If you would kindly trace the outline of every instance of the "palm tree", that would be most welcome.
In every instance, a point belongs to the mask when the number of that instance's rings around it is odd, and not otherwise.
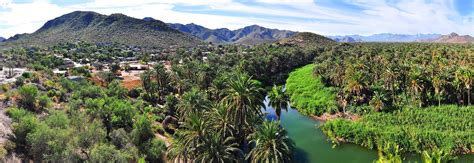
[[[244,73],[237,73],[236,76],[229,78],[229,81],[227,83],[226,89],[224,89],[224,96],[222,100],[229,108],[228,113],[235,125],[235,127],[239,129],[240,138],[244,138],[246,134],[246,129],[253,128],[249,122],[252,117],[261,115],[261,108],[264,106],[263,101],[264,99],[263,94],[263,90],[258,82],[252,79],[251,77]]]
[[[346,69],[346,74],[350,74],[350,76],[346,79],[345,92],[346,92],[351,95],[351,99],[352,99],[355,104],[363,99],[362,93],[366,87],[364,82],[363,81],[363,74],[354,70],[348,69]]]
[[[257,127],[255,132],[249,136],[250,143],[255,145],[248,154],[247,159],[250,159],[252,163],[265,162],[274,162],[278,163],[283,162],[291,162],[293,155],[294,144],[287,135],[286,131],[280,127],[279,122],[275,121],[264,121],[263,124]]]
[[[457,94],[458,104],[459,105],[465,104],[464,103],[463,99],[464,101],[463,87],[463,83],[461,79],[462,78],[460,74],[459,76],[457,72],[455,72],[454,75],[454,81],[451,82],[451,84],[455,89]]]
[[[230,75],[226,72],[218,72],[219,75],[214,79],[210,85],[208,90],[210,95],[210,98],[213,100],[219,101],[220,100],[223,98],[222,95],[222,91],[226,86],[228,79]]]
[[[418,106],[421,107],[422,105],[422,92],[424,88],[423,84],[421,68],[417,66],[416,66],[410,70],[409,75],[411,82],[410,87],[412,94],[412,100],[413,104],[417,103],[418,101]]]
[[[208,109],[210,101],[207,98],[206,94],[202,92],[197,89],[191,89],[193,90],[184,93],[182,98],[178,104],[177,109],[179,113],[179,119],[183,120],[187,118],[191,113],[195,113],[203,111]]]
[[[384,94],[383,93],[375,92],[374,96],[372,96],[372,98],[370,102],[369,103],[373,108],[374,106],[375,111],[380,111],[384,108],[385,104],[384,101],[386,101],[386,98]]]
[[[170,74],[169,72],[170,82],[170,87],[174,94],[175,93],[176,93],[180,95],[182,94],[182,89],[184,84],[180,82],[183,82],[179,75],[176,71],[174,67],[171,70]]]
[[[179,140],[175,139],[172,139],[172,143],[167,152],[167,156],[170,161],[177,162],[183,162],[181,161],[188,162],[189,159],[190,160],[191,151],[184,143]]]
[[[204,143],[198,144],[197,148],[199,152],[194,160],[197,162],[208,163],[221,163],[238,162],[242,162],[244,154],[240,148],[239,150],[239,144],[236,142],[234,137],[225,137],[220,134],[208,134],[205,138]]]
[[[150,70],[148,70],[141,74],[141,79],[143,87],[145,91],[150,97],[154,97],[155,93],[157,93],[156,90],[157,86],[156,82],[153,81],[153,72]]]
[[[434,89],[435,96],[438,101],[438,106],[442,105],[441,104],[441,99],[444,97],[442,96],[444,91],[443,92],[444,83],[445,85],[445,80],[444,80],[437,76],[435,76],[434,78],[433,76],[432,82]]]
[[[270,101],[270,104],[275,110],[278,120],[280,120],[281,114],[282,109],[286,109],[284,110],[287,111],[289,98],[282,86],[276,86],[276,84],[268,94],[268,97]]]
[[[396,83],[398,82],[397,79],[399,77],[395,70],[396,69],[392,67],[394,66],[390,66],[382,73],[382,77],[384,82],[384,86],[383,84],[384,89],[389,90],[390,90],[392,102],[392,104],[396,102],[394,100],[395,92],[395,88],[397,85]]]
[[[157,91],[158,91],[160,96],[160,100],[164,100],[164,96],[163,95],[168,93],[170,91],[169,87],[171,82],[170,74],[166,71],[166,69],[163,64],[158,64],[154,66],[154,71],[153,71],[156,82],[158,88]]]
[[[231,118],[228,113],[228,106],[224,103],[217,103],[212,106],[211,111],[208,115],[208,118],[211,124],[212,128],[223,135],[223,137],[232,136],[234,136],[235,131],[235,127],[232,122]]]
[[[456,75],[455,73],[457,79],[461,79],[460,80],[464,85],[465,89],[466,87],[468,98],[468,105],[470,105],[470,91],[472,83],[474,71],[471,70],[467,68],[461,67],[456,71]]]
[[[202,114],[198,113],[191,113],[187,118],[181,125],[181,128],[176,131],[176,137],[173,142],[169,149],[168,153],[171,160],[182,160],[186,161],[195,158],[197,153],[199,152],[197,148],[199,144],[202,144],[206,138],[207,134],[209,131],[208,125],[206,119],[203,118]]]

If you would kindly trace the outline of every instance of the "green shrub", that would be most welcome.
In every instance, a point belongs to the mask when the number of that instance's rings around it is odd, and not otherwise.
[[[7,84],[2,84],[1,83],[0,88],[3,92],[8,92],[10,90],[10,86]]]
[[[13,108],[8,108],[6,111],[7,115],[14,121],[12,122],[17,122],[23,117],[28,115],[32,115],[32,113],[24,109],[15,108],[11,107]]]
[[[130,160],[130,155],[127,154],[122,151],[118,150],[115,146],[109,144],[101,143],[103,144],[98,144],[93,147],[91,151],[90,161],[93,162],[128,162],[129,158]]]
[[[39,97],[38,98],[38,105],[39,109],[45,109],[51,106],[52,102],[50,98],[48,96],[44,95],[43,95]]]
[[[7,155],[8,151],[2,146],[0,146],[0,159],[2,159]]]
[[[151,127],[153,128],[153,132],[163,134],[165,133],[165,131],[161,124],[155,124]]]
[[[132,98],[138,98],[143,90],[140,88],[134,88],[130,90],[128,94],[128,96],[130,96]]]
[[[38,89],[35,85],[29,84],[30,85],[25,85],[19,88],[18,93],[19,91],[20,98],[19,102],[20,106],[26,109],[28,109],[32,111],[35,111],[36,109],[36,103],[37,97],[39,93]]]
[[[123,148],[128,144],[133,143],[130,141],[132,141],[128,133],[122,128],[118,129],[116,129],[111,132],[110,135],[111,143],[115,145],[115,146],[119,148]]]
[[[22,78],[23,77],[27,79],[31,78],[33,75],[31,72],[25,72],[22,74]]]
[[[18,77],[17,76],[15,83],[16,86],[18,87],[23,86],[23,85],[25,82],[25,78],[22,76]]]
[[[146,160],[149,162],[161,162],[162,160],[162,156],[166,151],[166,147],[164,142],[163,141],[156,138],[154,138],[149,141],[149,142],[146,143]]]

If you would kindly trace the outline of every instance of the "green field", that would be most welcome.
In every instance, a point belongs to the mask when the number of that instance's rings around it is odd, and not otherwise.
[[[306,115],[319,115],[325,112],[331,112],[337,110],[334,91],[330,88],[324,86],[319,77],[315,77],[311,74],[313,74],[314,63],[303,67],[299,68],[294,71],[290,73],[288,80],[287,78],[286,87],[287,93],[289,94],[292,107],[295,108],[302,113]]]

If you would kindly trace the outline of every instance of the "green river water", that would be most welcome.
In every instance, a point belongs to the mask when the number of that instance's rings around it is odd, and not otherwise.
[[[371,163],[378,158],[376,150],[370,150],[354,144],[341,144],[333,148],[333,144],[329,142],[322,131],[318,127],[321,123],[320,121],[316,121],[306,116],[300,114],[297,110],[289,108],[288,112],[282,111],[281,124],[287,131],[290,138],[294,141],[297,148],[296,151],[295,162],[310,163]],[[459,157],[455,162],[466,163],[474,163],[474,155],[464,155]],[[421,162],[419,155],[411,154],[406,154],[404,162]],[[273,109],[267,105],[268,103],[266,99],[265,103],[267,106],[265,112],[267,112],[267,119],[276,119]]]

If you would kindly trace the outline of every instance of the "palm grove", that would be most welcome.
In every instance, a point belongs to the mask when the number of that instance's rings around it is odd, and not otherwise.
[[[471,92],[473,77],[473,63],[472,59],[474,52],[472,44],[437,44],[415,43],[356,43],[350,44],[344,43],[333,47],[315,58],[314,64],[300,69],[291,74],[287,82],[287,88],[292,100],[301,112],[306,113],[320,115],[326,112],[342,112],[342,118],[331,120],[323,124],[321,128],[334,143],[347,142],[358,144],[368,148],[375,148],[379,150],[381,156],[379,162],[397,162],[402,160],[401,153],[410,152],[422,153],[427,160],[440,160],[447,161],[453,159],[452,155],[472,153],[474,146],[472,118],[474,114]],[[317,99],[306,99],[308,93],[317,97]],[[353,121],[343,117],[360,117]],[[328,98],[330,102],[315,100]]]
[[[129,90],[123,88],[112,72],[101,72],[97,74],[90,74],[87,67],[70,69],[69,73],[88,77],[95,76],[101,79],[99,84],[86,80],[73,81],[53,74],[52,69],[61,66],[62,58],[58,58],[58,54],[64,56],[87,56],[91,61],[130,55],[130,51],[119,50],[122,46],[113,45],[101,46],[81,42],[72,44],[63,44],[45,49],[37,48],[14,49],[3,52],[2,56],[12,61],[14,65],[28,67],[34,71],[23,74],[16,83],[2,85],[2,90],[5,94],[5,103],[10,103],[7,113],[13,120],[13,134],[2,150],[3,156],[14,153],[23,159],[37,161],[76,161],[95,162],[114,161],[118,162],[137,161],[159,162],[165,160],[198,162],[291,162],[293,155],[294,145],[278,122],[265,120],[262,111],[266,90],[275,84],[281,82],[292,68],[306,64],[324,48],[317,48],[305,50],[291,46],[273,45],[263,45],[252,48],[246,48],[234,45],[186,49],[178,49],[176,55],[162,56],[158,59],[149,57],[147,53],[133,52],[142,62],[153,60],[169,60],[173,65],[170,69],[158,64],[141,75],[142,86]],[[270,96],[275,108],[285,109],[288,102],[281,87],[274,86]],[[160,139],[159,135],[168,135],[167,143]],[[210,51],[207,55],[201,51]]]

